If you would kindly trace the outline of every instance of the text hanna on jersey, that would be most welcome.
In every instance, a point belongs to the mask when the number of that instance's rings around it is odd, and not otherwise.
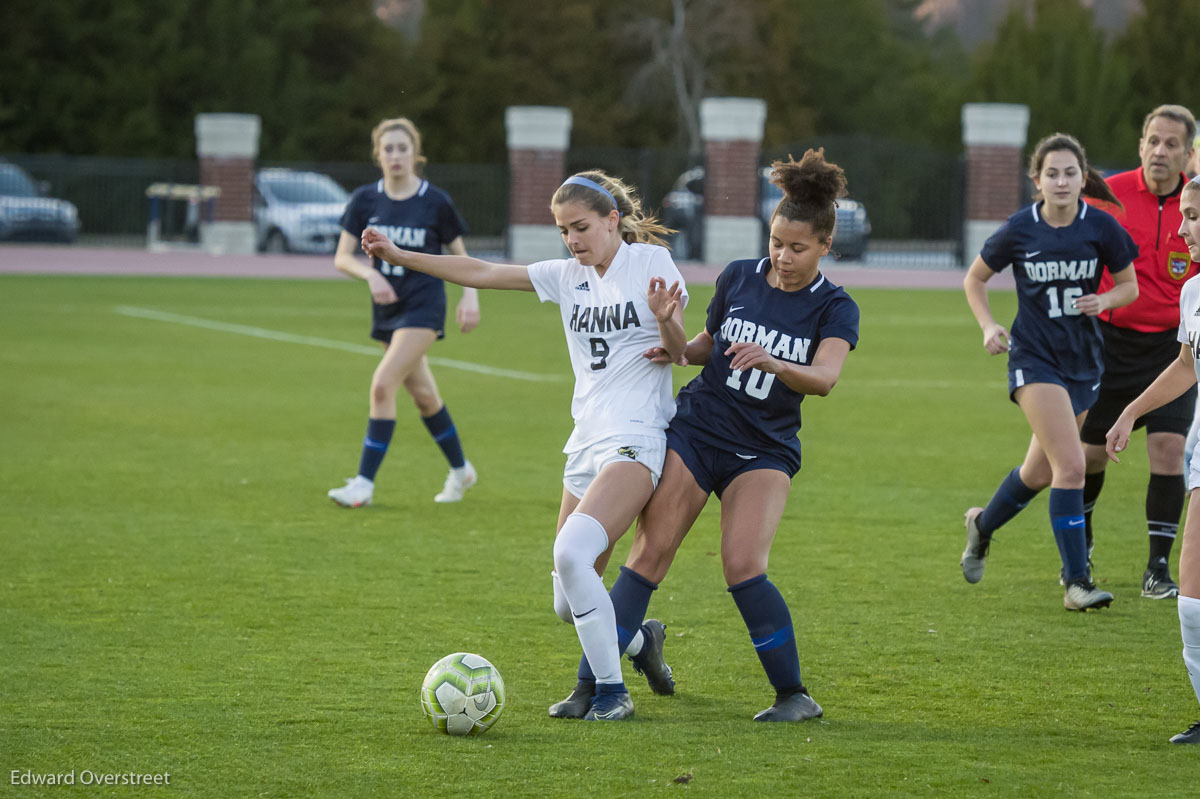
[[[575,304],[572,309],[569,326],[573,332],[583,332],[602,333],[624,329],[630,327],[642,327],[633,302],[625,302],[623,309],[620,303],[609,306],[582,306]]]

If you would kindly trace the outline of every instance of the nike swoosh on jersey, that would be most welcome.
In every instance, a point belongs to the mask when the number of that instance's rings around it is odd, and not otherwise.
[[[729,310],[730,313],[743,309],[746,306],[732,306]]]
[[[1027,258],[1032,258],[1038,255],[1043,251],[1038,250],[1037,251],[1027,252],[1025,256]]]
[[[735,453],[735,455],[741,459],[746,460],[752,460],[757,458],[757,455],[744,455],[740,453]]]
[[[380,217],[376,216],[372,217],[368,219],[368,224],[373,224],[378,222]]]

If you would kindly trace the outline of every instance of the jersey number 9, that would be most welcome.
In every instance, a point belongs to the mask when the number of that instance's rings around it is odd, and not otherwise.
[[[590,368],[594,371],[603,370],[607,365],[607,357],[611,349],[605,339],[601,338],[591,338],[590,341],[592,357],[597,359],[590,364]]]

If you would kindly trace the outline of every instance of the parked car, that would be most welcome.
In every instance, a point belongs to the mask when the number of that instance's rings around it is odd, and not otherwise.
[[[679,231],[673,238],[672,245],[674,254],[681,259],[695,260],[701,257],[703,213],[704,166],[690,168],[679,176],[663,200],[663,220],[666,225]],[[846,259],[861,259],[865,253],[870,239],[871,225],[865,208],[860,202],[847,198],[837,200],[837,215],[832,250]],[[759,217],[764,227],[763,234],[764,243],[771,216],[783,195],[782,190],[770,182],[771,168],[765,167],[760,170],[760,192]]]
[[[75,241],[81,226],[76,206],[68,201],[45,196],[46,192],[44,185],[36,184],[24,170],[12,163],[0,161],[0,240],[21,241],[45,241],[71,243]]]
[[[338,183],[323,173],[286,169],[270,168],[257,171],[254,183],[254,220],[259,251],[271,252],[334,253],[341,230],[339,222],[349,195]]]

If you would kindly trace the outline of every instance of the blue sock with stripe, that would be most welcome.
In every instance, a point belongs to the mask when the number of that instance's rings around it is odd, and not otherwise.
[[[428,417],[421,417],[430,434],[443,452],[451,467],[460,468],[465,465],[465,459],[460,441],[454,424],[446,406],[444,404],[440,411]]]
[[[609,593],[614,609],[617,628],[618,649],[622,654],[642,626],[652,593],[658,586],[631,569],[621,566],[620,572]],[[594,681],[595,677],[585,655],[581,659],[578,671],[578,679],[582,681]]]
[[[771,684],[779,695],[791,694],[803,689],[797,649],[790,615],[786,602],[776,587],[762,574],[728,588],[747,627],[754,647]]]
[[[388,449],[396,424],[394,419],[379,419],[369,418],[366,435],[364,439],[358,474],[373,482]]]
[[[1069,581],[1087,576],[1087,554],[1083,496],[1083,489],[1069,489],[1051,488],[1049,495],[1049,511],[1052,528],[1063,565],[1064,580]]]
[[[996,530],[1016,516],[1037,495],[1038,491],[1030,488],[1021,481],[1018,466],[1006,476],[983,511],[976,519],[976,524],[981,534],[989,537]]]

